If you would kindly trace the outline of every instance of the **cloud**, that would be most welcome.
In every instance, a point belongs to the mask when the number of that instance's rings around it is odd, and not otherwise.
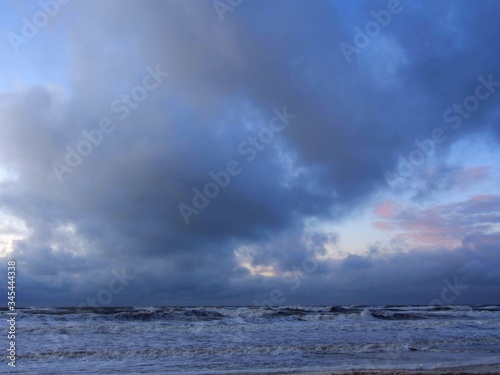
[[[282,284],[278,277],[297,268],[307,256],[319,260],[317,275],[303,282],[302,298],[329,302],[329,286],[337,288],[347,302],[366,284],[363,276],[378,277],[380,286],[403,279],[391,275],[390,268],[413,258],[403,255],[388,262],[351,255],[342,263],[326,265],[327,249],[338,241],[334,231],[321,231],[309,238],[304,223],[311,220],[339,223],[357,210],[365,208],[375,193],[386,188],[384,172],[395,168],[399,155],[413,149],[415,139],[427,137],[436,126],[444,126],[442,112],[471,93],[480,74],[500,80],[500,71],[490,56],[499,53],[495,40],[499,7],[494,1],[487,8],[466,1],[423,9],[410,3],[373,44],[374,49],[361,51],[357,61],[347,65],[338,45],[352,37],[352,27],[365,23],[371,9],[384,9],[386,2],[360,2],[355,12],[347,5],[324,2],[277,1],[270,4],[250,2],[238,7],[222,23],[210,2],[113,0],[105,2],[91,1],[68,4],[56,29],[67,39],[49,33],[26,46],[26,53],[43,54],[36,71],[59,69],[64,77],[59,83],[42,81],[23,90],[9,90],[0,96],[0,165],[15,177],[0,181],[0,208],[26,225],[27,234],[15,243],[11,256],[20,260],[21,280],[35,290],[54,291],[54,298],[46,303],[69,304],[97,291],[99,283],[106,283],[113,268],[136,266],[137,275],[122,303],[200,303],[211,301],[247,303]],[[395,226],[409,232],[412,238],[444,246],[459,244],[464,235],[484,235],[497,223],[496,197],[488,196],[485,201],[468,201],[452,206],[408,210],[395,216],[396,205],[379,207],[381,228]],[[239,160],[244,170],[187,226],[178,209],[179,203],[192,203],[194,188],[202,188],[210,179],[209,172],[223,170],[229,160]],[[53,161],[65,162],[69,147],[75,148],[85,138],[83,131],[97,128],[103,118],[111,118],[116,128],[60,183],[52,167]],[[237,147],[271,122],[274,108],[285,108],[298,117],[250,162],[245,161]],[[148,67],[160,67],[171,74],[121,121],[111,103],[141,83]],[[457,133],[457,139],[482,130],[499,134],[496,125],[498,95],[493,95]],[[436,184],[461,186],[479,178],[489,178],[486,168],[451,173],[448,181],[439,182],[440,176],[430,177]],[[250,245],[255,251],[249,261],[252,267],[272,267],[278,279],[250,271],[240,264],[234,250]],[[438,253],[440,273],[454,259]],[[26,297],[25,304],[45,303],[34,293]],[[12,66],[17,59],[6,53],[0,63]],[[453,141],[443,145],[442,155],[446,154]],[[138,293],[139,285],[151,294]]]
[[[478,195],[464,201],[454,203],[430,205],[424,208],[414,207],[400,207],[396,210],[390,203],[384,202],[375,210],[378,220],[374,224],[378,229],[387,230],[400,230],[398,236],[403,239],[409,240],[413,243],[422,245],[443,246],[456,246],[468,235],[491,232],[500,221],[500,196],[494,195]]]

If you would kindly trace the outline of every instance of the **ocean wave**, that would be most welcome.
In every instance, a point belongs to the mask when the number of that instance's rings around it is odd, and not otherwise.
[[[496,305],[480,306],[455,306],[451,305],[435,306],[344,306],[336,305],[317,307],[295,306],[210,307],[79,307],[47,308],[30,307],[17,310],[20,316],[30,319],[42,321],[67,321],[75,319],[89,321],[101,320],[130,321],[201,322],[215,321],[227,324],[237,324],[254,323],[270,321],[314,321],[355,319],[397,321],[435,319],[448,319],[473,318],[498,314],[500,306]],[[4,309],[0,312],[0,316],[6,313]]]

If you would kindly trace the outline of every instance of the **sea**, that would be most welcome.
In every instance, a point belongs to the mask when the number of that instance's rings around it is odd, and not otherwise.
[[[8,367],[7,310],[1,308],[2,332],[0,339],[3,354],[0,365],[0,373],[41,374],[204,374],[293,373],[364,369],[441,369],[465,366],[500,364],[500,306],[282,306],[252,307],[178,307],[22,308],[17,310],[16,323],[16,368]]]

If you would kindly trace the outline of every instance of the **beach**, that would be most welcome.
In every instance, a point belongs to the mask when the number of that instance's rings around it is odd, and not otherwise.
[[[405,370],[401,369],[383,370],[363,370],[341,371],[306,372],[280,372],[258,373],[260,374],[253,373],[239,374],[242,375],[285,375],[289,374],[304,375],[470,375],[474,374],[487,375],[496,375],[500,374],[500,364],[490,365],[469,366],[436,370]]]

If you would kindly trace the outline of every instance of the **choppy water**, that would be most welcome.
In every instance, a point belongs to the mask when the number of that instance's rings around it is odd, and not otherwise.
[[[15,373],[38,374],[106,373],[195,374],[276,371],[301,371],[373,368],[391,368],[426,369],[475,364],[500,363],[500,306],[327,306],[323,307],[301,306],[283,307],[183,307],[73,308],[27,308],[18,310],[17,323],[17,359]],[[1,373],[9,373],[6,356],[2,354]],[[3,348],[8,349],[6,328],[0,342]],[[7,317],[5,309],[0,312],[4,328]]]

